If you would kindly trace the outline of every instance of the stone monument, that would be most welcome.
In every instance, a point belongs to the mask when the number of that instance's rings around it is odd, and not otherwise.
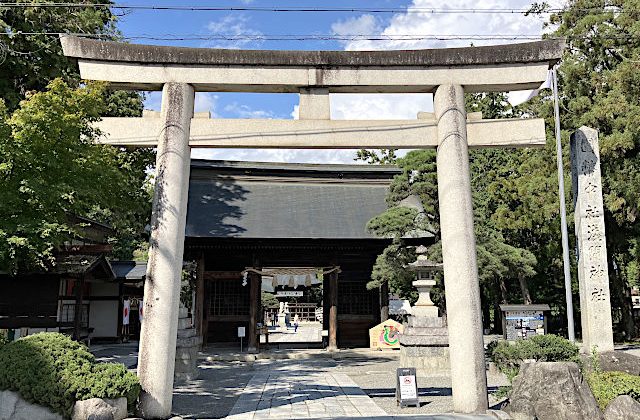
[[[584,350],[589,353],[595,345],[600,353],[614,350],[613,339],[607,256],[599,151],[598,133],[594,129],[582,127],[571,136],[572,189],[575,207],[575,226],[578,254],[578,273],[580,296],[581,320]]]
[[[442,265],[428,260],[425,254],[428,250],[423,246],[419,246],[416,250],[418,257],[414,263],[409,264],[411,270],[416,272],[417,280],[412,283],[418,290],[420,296],[411,310],[412,314],[408,319],[408,323],[400,337],[400,367],[415,367],[419,375],[450,375],[450,367],[448,331],[445,318],[439,316],[438,307],[431,301],[430,294],[432,287],[436,285],[435,273],[442,270]]]
[[[176,348],[174,377],[176,381],[183,381],[197,379],[199,375],[198,366],[198,351],[202,344],[202,337],[198,336],[189,316],[187,308],[181,305],[179,309],[179,313]]]

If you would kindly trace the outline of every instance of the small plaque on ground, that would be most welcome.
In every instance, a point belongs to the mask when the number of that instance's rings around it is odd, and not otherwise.
[[[418,390],[416,378],[416,368],[397,368],[397,381],[396,392],[397,404],[401,407],[414,405],[418,408],[420,406],[418,396]]]

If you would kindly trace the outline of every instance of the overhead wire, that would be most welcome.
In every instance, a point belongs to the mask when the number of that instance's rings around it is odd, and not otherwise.
[[[640,34],[623,34],[612,36],[599,34],[595,35],[587,34],[562,36],[564,37],[545,36],[538,34],[406,34],[402,35],[368,34],[348,34],[344,35],[334,34],[253,34],[249,35],[209,34],[134,34],[118,37],[118,39],[127,40],[183,41],[200,41],[215,40],[238,41],[409,41],[432,40],[530,40],[553,39],[599,39],[622,40],[640,39]],[[0,32],[0,37],[33,36],[61,36],[65,35],[101,39],[112,39],[114,35],[108,34],[59,32]]]
[[[137,4],[107,3],[54,2],[0,2],[0,7],[11,8],[28,8],[32,7],[53,8],[111,8],[129,10],[186,11],[232,12],[236,11],[251,12],[302,13],[384,13],[439,14],[550,14],[563,12],[564,8],[542,8],[538,9],[524,8],[461,8],[415,7],[380,7],[376,8],[366,7],[327,7],[293,6],[282,7],[274,6],[207,6],[185,5],[163,5],[153,4],[149,5]],[[571,10],[587,12],[601,10],[601,8],[580,8]],[[615,11],[622,11],[627,9],[616,7]]]

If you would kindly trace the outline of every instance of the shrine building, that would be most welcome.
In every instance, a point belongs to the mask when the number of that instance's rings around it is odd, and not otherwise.
[[[192,160],[191,165],[184,260],[198,261],[196,288],[196,324],[206,343],[237,342],[237,327],[245,326],[250,349],[255,346],[256,324],[265,321],[260,305],[260,291],[270,278],[288,278],[292,285],[295,277],[311,287],[311,277],[323,282],[323,327],[328,333],[328,345],[342,347],[368,346],[368,329],[379,323],[388,313],[388,290],[366,289],[376,258],[392,240],[374,236],[366,230],[367,221],[386,210],[385,197],[393,177],[401,172],[395,166],[303,164]],[[423,235],[412,242],[429,244],[434,239],[429,235]]]

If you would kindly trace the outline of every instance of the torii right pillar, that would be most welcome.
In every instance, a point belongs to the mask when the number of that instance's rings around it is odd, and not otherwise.
[[[484,359],[480,296],[469,165],[464,91],[461,85],[440,85],[434,94],[434,108],[437,124],[438,137],[437,156],[437,173],[440,223],[450,354],[453,406],[453,410],[458,413],[484,413],[488,408],[487,385]]]

